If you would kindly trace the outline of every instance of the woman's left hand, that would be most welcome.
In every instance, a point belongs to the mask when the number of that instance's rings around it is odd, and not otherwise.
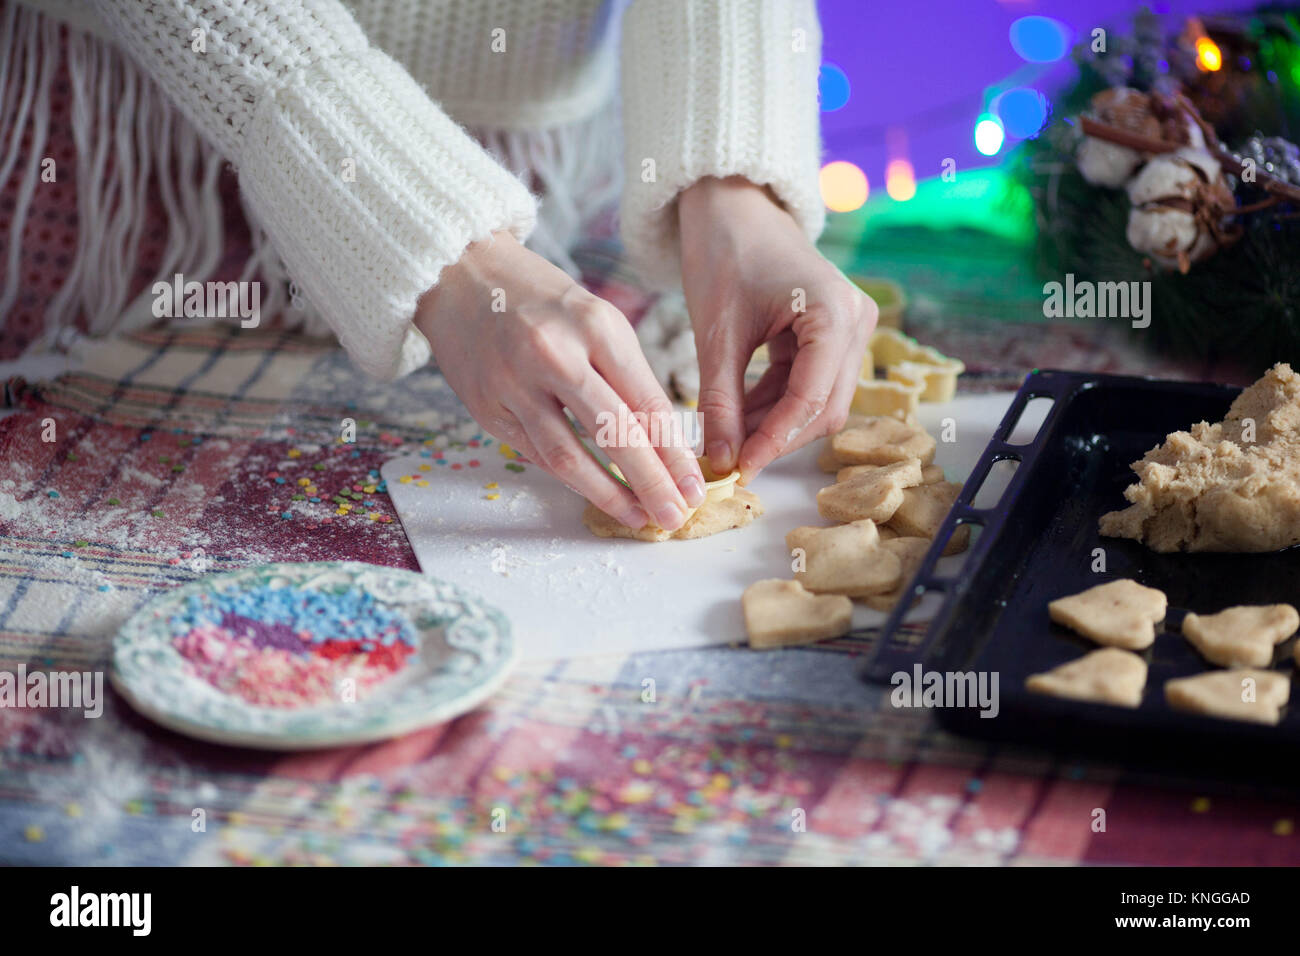
[[[694,331],[700,367],[699,411],[703,420],[705,451],[714,470],[723,474],[738,466],[746,482],[778,457],[843,427],[859,376],[864,349],[877,320],[877,306],[816,250],[790,215],[765,190],[740,177],[702,179],[679,195],[679,212],[683,290]],[[771,365],[747,395],[744,391],[744,371],[756,348],[767,342]]]

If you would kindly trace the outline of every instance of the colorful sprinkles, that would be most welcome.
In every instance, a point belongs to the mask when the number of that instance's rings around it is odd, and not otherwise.
[[[404,668],[419,646],[416,631],[405,616],[378,602],[371,594],[354,587],[325,590],[262,586],[252,589],[189,597],[182,611],[171,616],[172,642],[193,674],[224,693],[235,695],[256,706],[284,708],[317,706],[340,701],[342,681],[352,680],[358,695],[387,680]]]

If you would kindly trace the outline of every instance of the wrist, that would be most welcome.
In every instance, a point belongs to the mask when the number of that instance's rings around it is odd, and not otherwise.
[[[723,178],[708,176],[696,181],[682,191],[679,197],[679,207],[683,216],[690,216],[721,207],[758,207],[773,206],[784,211],[782,204],[769,186],[760,186],[741,176],[731,176]]]
[[[797,229],[796,224],[770,187],[757,185],[739,175],[725,178],[706,177],[695,182],[679,195],[678,206],[679,237],[684,243],[707,241],[708,235],[716,236],[720,230],[735,235],[738,242],[744,244],[743,236],[753,239],[756,234],[781,234],[786,224]]]
[[[414,320],[415,326],[428,338],[437,317],[452,310],[440,307],[446,300],[458,298],[458,291],[491,282],[491,276],[501,274],[501,261],[525,249],[509,231],[498,231],[489,238],[469,244],[456,261],[443,268],[435,285],[426,291],[418,301]]]

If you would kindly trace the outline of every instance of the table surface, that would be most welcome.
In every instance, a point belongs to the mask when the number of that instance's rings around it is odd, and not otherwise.
[[[67,711],[0,708],[0,861],[22,863],[903,863],[1293,863],[1300,860],[1289,793],[1166,778],[1146,779],[1094,762],[952,738],[921,712],[893,709],[884,693],[859,681],[856,664],[869,639],[857,637],[773,653],[725,647],[526,663],[487,706],[449,723],[383,743],[307,754],[265,754],[196,743],[151,726],[110,695],[98,720]],[[345,558],[414,569],[416,561],[399,523],[347,518],[290,498],[299,472],[328,487],[354,483],[400,450],[412,450],[465,422],[459,404],[433,368],[388,387],[366,382],[329,343],[271,331],[216,327],[148,331],[104,345],[79,370],[40,384],[10,382],[18,412],[0,420],[0,668],[103,669],[115,629],[146,599],[199,574],[269,561]],[[911,331],[967,360],[966,393],[1013,387],[1037,365],[1201,378],[1207,370],[1144,356],[1115,329],[1039,322],[1027,336],[989,319],[943,324],[920,317]],[[647,299],[606,260],[591,284],[635,318]],[[344,417],[358,421],[357,445],[341,447],[333,439]],[[370,510],[393,517],[391,502],[375,493]],[[55,420],[59,441],[41,441],[45,420]],[[1092,829],[1096,808],[1106,810],[1106,831]],[[505,832],[490,825],[504,810]]]

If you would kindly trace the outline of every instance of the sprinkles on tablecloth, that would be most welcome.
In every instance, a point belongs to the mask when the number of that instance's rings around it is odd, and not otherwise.
[[[424,449],[419,452],[419,457],[431,459],[431,463],[422,463],[416,466],[413,473],[400,476],[397,480],[402,484],[413,484],[417,487],[427,488],[432,486],[430,481],[421,474],[431,472],[434,465],[447,467],[452,471],[460,471],[466,468],[476,469],[484,466],[484,462],[477,458],[470,458],[463,462],[450,460],[445,453]],[[511,472],[524,473],[527,460],[508,444],[502,443],[497,445],[497,450],[505,460],[504,467]],[[490,447],[494,441],[490,438],[474,438],[463,443],[465,449]],[[493,492],[482,496],[486,501],[499,501],[502,495],[495,490],[499,487],[497,482],[489,482],[483,486]],[[424,445],[436,444],[434,439],[426,439]]]

